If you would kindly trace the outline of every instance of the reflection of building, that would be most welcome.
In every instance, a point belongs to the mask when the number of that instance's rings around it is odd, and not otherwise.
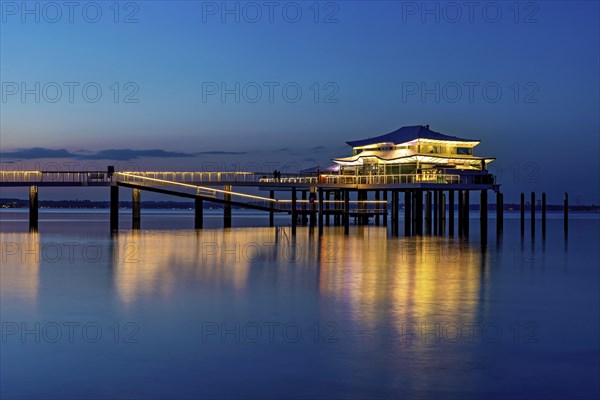
[[[433,131],[427,126],[407,126],[387,134],[372,138],[347,142],[353,149],[353,155],[345,158],[335,158],[334,161],[341,166],[342,174],[353,175],[383,175],[440,173],[459,174],[467,169],[471,175],[474,171],[486,171],[486,164],[495,159],[488,157],[478,157],[473,154],[473,148],[479,144],[479,140],[467,139],[446,135]]]

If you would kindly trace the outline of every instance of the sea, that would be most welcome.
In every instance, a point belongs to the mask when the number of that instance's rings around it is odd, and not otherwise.
[[[289,216],[275,216],[275,227],[269,227],[266,213],[233,210],[233,227],[224,229],[221,212],[205,210],[204,230],[194,230],[192,210],[142,210],[141,229],[132,230],[131,211],[121,210],[118,232],[110,232],[108,210],[78,210],[40,209],[39,230],[30,233],[27,210],[0,209],[0,398],[5,399],[301,399],[324,398],[371,399],[596,399],[600,398],[600,214],[571,213],[568,232],[563,231],[562,213],[549,213],[545,233],[538,218],[533,226],[528,217],[522,233],[518,213],[507,212],[501,234],[491,212],[487,230],[482,233],[478,213],[471,214],[469,236],[445,235],[404,236],[402,220],[399,235],[393,236],[389,226],[351,225],[349,235],[332,223],[322,229],[301,226],[292,234]]]

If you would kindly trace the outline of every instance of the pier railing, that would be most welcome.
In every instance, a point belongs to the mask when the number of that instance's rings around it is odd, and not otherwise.
[[[285,176],[277,179],[273,178],[261,178],[259,182],[272,183],[329,184],[337,185],[338,184],[361,184],[366,185],[389,184],[433,183],[446,184],[457,184],[461,183],[461,176],[457,174],[407,174],[385,175],[368,175],[364,176],[346,175],[320,174],[322,175],[309,177],[295,176],[291,177]]]
[[[201,196],[225,201],[241,203],[251,206],[263,207],[264,208],[277,207],[277,200],[264,197],[226,190],[214,189],[215,188],[201,186],[189,183],[172,181],[167,179],[156,178],[142,175],[140,173],[120,172],[115,172],[114,176],[117,182],[148,187],[160,187],[167,188],[176,192],[197,196]]]
[[[110,174],[105,171],[0,171],[0,182],[5,183],[28,183],[33,185],[47,183],[57,183],[86,185],[90,184],[99,183],[106,184],[111,182]]]
[[[208,183],[229,182],[233,183],[256,182],[258,178],[254,172],[230,172],[226,171],[216,172],[197,172],[190,171],[186,172],[170,171],[147,171],[139,172],[127,172],[127,174],[156,179],[187,183]]]

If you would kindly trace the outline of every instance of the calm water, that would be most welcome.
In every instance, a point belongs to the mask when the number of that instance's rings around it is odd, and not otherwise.
[[[504,235],[497,239],[493,219],[486,242],[481,241],[476,218],[472,218],[469,239],[441,237],[390,237],[384,227],[352,227],[349,237],[338,227],[325,228],[323,236],[302,227],[293,239],[288,227],[267,228],[268,217],[260,214],[234,214],[234,229],[221,230],[221,216],[208,213],[203,231],[193,232],[191,212],[142,212],[142,231],[131,232],[129,215],[123,212],[120,233],[109,236],[107,212],[41,211],[39,233],[27,233],[27,212],[1,211],[0,317],[1,321],[0,394],[2,398],[442,398],[470,399],[513,398],[599,398],[600,308],[599,216],[572,216],[568,241],[564,240],[560,216],[550,214],[545,239],[539,224],[533,238],[528,223],[525,238],[520,238],[518,220],[507,214]]]

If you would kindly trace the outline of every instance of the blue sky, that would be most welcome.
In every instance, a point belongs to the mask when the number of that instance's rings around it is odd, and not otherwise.
[[[227,14],[221,2],[120,2],[117,16],[112,2],[79,2],[70,21],[69,11],[58,1],[61,15],[45,3],[27,3],[30,13],[24,12],[22,2],[1,2],[0,8],[0,62],[2,89],[0,128],[3,168],[73,162],[123,165],[128,162],[140,169],[199,170],[210,166],[263,165],[271,171],[271,166],[327,164],[332,157],[348,154],[344,141],[383,134],[405,125],[428,124],[441,133],[482,139],[477,154],[498,157],[493,169],[503,184],[507,202],[516,201],[519,191],[548,191],[550,203],[559,203],[563,192],[580,193],[581,202],[600,204],[599,39],[599,2],[478,2],[473,10],[463,2],[277,2],[271,16],[265,2],[227,2]],[[231,92],[222,97],[223,87]],[[23,87],[31,92],[23,97]]]

